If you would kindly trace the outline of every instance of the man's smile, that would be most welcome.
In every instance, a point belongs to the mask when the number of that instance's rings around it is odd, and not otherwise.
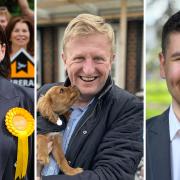
[[[97,76],[90,76],[92,77],[84,76],[79,76],[81,80],[85,81],[86,82],[91,82],[95,80],[96,78],[97,80]]]

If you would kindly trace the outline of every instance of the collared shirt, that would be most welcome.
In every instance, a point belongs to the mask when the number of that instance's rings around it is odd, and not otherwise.
[[[169,113],[169,129],[170,133],[171,149],[171,168],[172,180],[180,180],[180,122],[177,118],[173,110],[172,105],[171,105]]]
[[[88,108],[91,103],[92,103],[94,99],[92,99],[88,105],[84,107],[72,107],[71,110],[72,110],[69,121],[68,122],[67,126],[64,132],[63,133],[63,140],[62,147],[65,154],[68,147],[71,137],[74,131],[76,126]],[[49,164],[44,166],[41,173],[43,176],[56,175],[58,174],[60,170],[58,165],[54,159],[52,155],[51,154]]]

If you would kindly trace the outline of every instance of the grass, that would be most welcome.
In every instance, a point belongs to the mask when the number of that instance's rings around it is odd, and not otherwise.
[[[160,114],[165,110],[167,109],[171,102],[171,98],[167,89],[165,81],[146,80],[146,118],[149,119],[149,118]]]

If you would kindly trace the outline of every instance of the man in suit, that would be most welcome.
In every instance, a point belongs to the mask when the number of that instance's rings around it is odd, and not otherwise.
[[[42,170],[43,180],[129,180],[133,180],[137,167],[142,156],[143,148],[142,134],[143,110],[142,102],[138,98],[124,90],[121,89],[114,84],[110,74],[112,64],[114,57],[114,33],[112,28],[102,17],[89,14],[80,14],[70,22],[65,31],[63,45],[63,54],[62,56],[68,76],[64,86],[76,85],[80,92],[80,97],[73,106],[71,114],[63,134],[63,147],[67,160],[72,167],[79,167],[83,168],[83,172],[73,176],[63,175],[52,156],[49,164]],[[58,83],[44,85],[37,94],[43,94],[51,87]],[[38,129],[42,129],[41,123],[37,124]]]
[[[166,79],[167,86],[170,94],[172,97],[172,103],[168,109],[160,116],[154,117],[147,121],[147,143],[146,152],[147,161],[146,174],[147,180],[180,180],[180,125],[180,11],[175,14],[168,19],[163,28],[162,35],[162,51],[159,55],[160,65],[160,74],[162,78]]]

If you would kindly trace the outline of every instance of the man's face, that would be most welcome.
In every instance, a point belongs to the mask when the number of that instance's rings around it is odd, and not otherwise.
[[[166,79],[167,84],[168,88],[173,100],[173,105],[180,107],[180,33],[178,32],[179,33],[174,33],[170,34],[169,38],[169,42],[167,46],[166,54],[164,57],[161,53],[160,56],[160,67],[161,77]]]
[[[5,29],[8,23],[8,21],[6,17],[7,16],[0,15],[0,24],[3,28],[4,29]]]
[[[91,34],[93,35],[81,36],[83,37],[77,36],[68,41],[66,45],[64,54],[62,55],[68,75],[72,84],[77,86],[81,93],[81,97],[86,99],[90,99],[91,98],[99,92],[103,87],[104,86],[110,72],[113,58],[114,58],[112,51],[111,45],[106,36],[101,34]]]

